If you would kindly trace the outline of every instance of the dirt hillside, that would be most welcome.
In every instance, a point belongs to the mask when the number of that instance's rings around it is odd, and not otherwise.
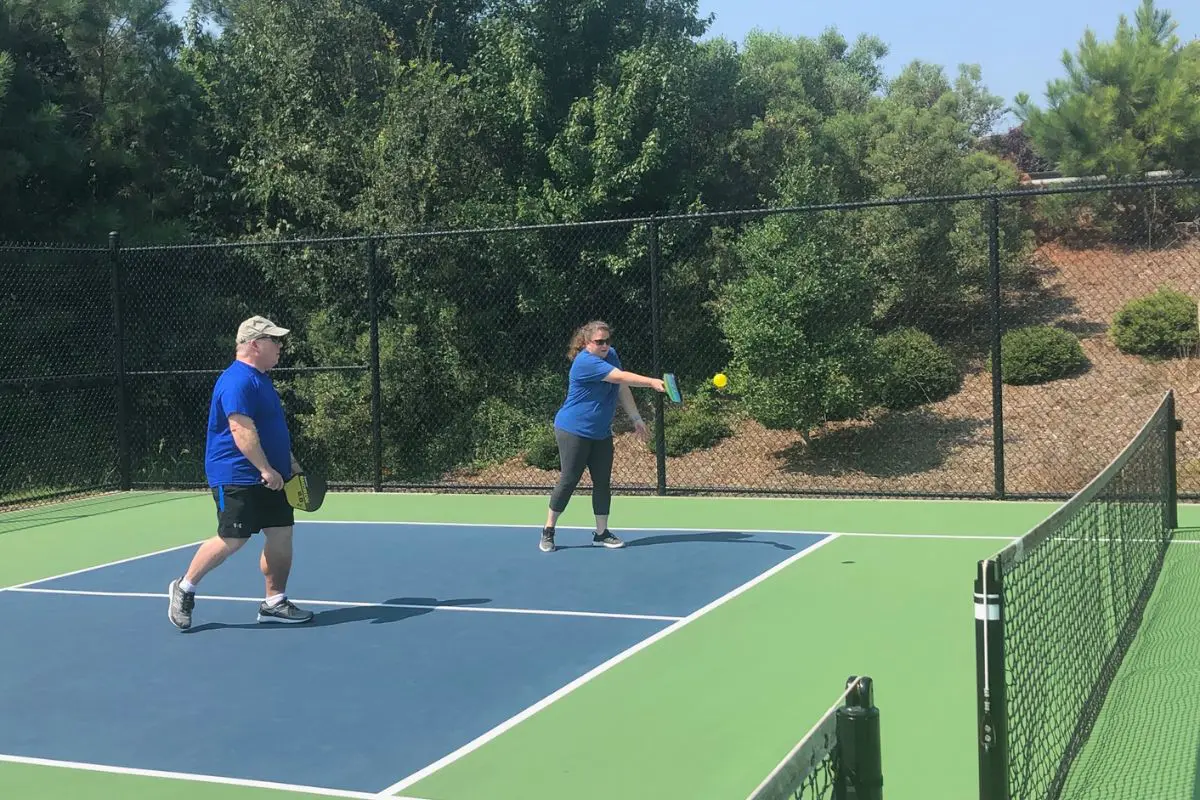
[[[1200,357],[1192,356],[1157,362],[1119,352],[1109,339],[1108,329],[1114,314],[1127,301],[1168,285],[1200,299],[1200,239],[1193,238],[1162,249],[1044,245],[1032,255],[1039,322],[1058,325],[1078,334],[1091,366],[1080,376],[1036,386],[1003,387],[1004,471],[1006,492],[1062,495],[1078,490],[1113,458],[1147,418],[1168,388],[1174,388],[1184,428],[1177,443],[1181,492],[1200,493]],[[736,435],[711,449],[667,460],[668,485],[675,487],[775,490],[827,493],[991,493],[993,486],[992,384],[985,362],[970,363],[960,391],[946,400],[903,413],[886,413],[867,420],[827,425],[805,446],[798,434],[768,430],[751,421],[736,424]],[[618,434],[614,484],[652,487],[656,484],[655,458],[629,433]],[[480,472],[447,476],[454,483],[539,487],[552,485],[558,474],[529,467],[519,458]]]

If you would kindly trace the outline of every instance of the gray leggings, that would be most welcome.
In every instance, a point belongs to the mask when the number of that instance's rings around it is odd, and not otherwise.
[[[614,452],[612,436],[599,440],[587,439],[556,428],[555,434],[559,449],[561,468],[560,478],[551,495],[549,508],[558,514],[564,511],[586,467],[592,480],[592,506],[594,515],[608,515],[611,501],[610,483]]]

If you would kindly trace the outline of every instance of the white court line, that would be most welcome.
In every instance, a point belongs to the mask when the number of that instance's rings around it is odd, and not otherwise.
[[[830,537],[837,536],[872,538],[982,540],[995,540],[1014,541],[1019,536],[970,536],[966,535],[812,531],[759,529],[682,528],[621,526],[620,530],[641,531],[656,531],[671,530],[685,532],[810,535]],[[537,525],[520,524],[420,521],[297,520],[297,527],[316,525],[388,525],[450,527],[479,527],[517,529],[539,529]],[[185,548],[199,546],[205,539],[191,542],[63,573],[40,578],[6,587],[0,587],[1,592],[33,586],[37,584],[52,581],[172,552]],[[588,531],[592,528],[581,526],[559,526],[560,530]]]
[[[770,502],[796,504],[867,502],[875,504],[928,504],[1011,505],[1015,503],[1028,504],[1053,504],[1058,501],[1037,498],[1000,500],[992,498],[970,497],[876,497],[872,496],[768,495],[750,496],[730,494],[698,495],[674,495],[660,496],[644,494],[627,494],[622,499],[631,500],[652,500],[658,503],[702,503],[708,501]],[[402,489],[385,489],[381,492],[363,491],[330,490],[327,496],[350,497],[378,497],[427,498],[435,495],[456,498],[498,496],[470,491],[438,491],[436,485],[427,487],[426,491]],[[536,493],[520,495],[498,495],[502,497],[536,497]],[[1181,504],[1198,504],[1198,501],[1181,501]],[[516,488],[529,489],[538,488],[525,486]]]
[[[389,797],[436,772],[467,755],[593,679],[670,634],[689,624],[707,613],[740,595],[804,557],[814,552],[838,537],[834,534],[811,545],[684,618],[634,645],[579,677],[458,749],[435,762],[385,788],[378,793],[379,797]]]
[[[81,574],[146,558],[200,545],[204,540],[199,540],[194,542],[187,543],[97,565],[37,579],[6,587],[0,587],[0,592],[22,589],[40,583]]]
[[[315,795],[344,798],[358,798],[364,800],[375,800],[378,795],[365,792],[310,786],[197,774],[124,767],[0,754],[0,762],[81,770],[144,777],[168,779],[307,793]],[[423,800],[415,797],[397,797],[392,800]]]
[[[449,611],[548,616],[583,617],[648,621],[661,621],[676,622],[685,618],[678,616],[586,611],[467,606],[368,602],[293,599],[294,604],[303,605],[367,608],[397,608],[433,611]],[[6,590],[15,593],[27,593],[97,597],[167,599],[167,593],[130,592],[23,587],[17,587]],[[213,595],[197,595],[196,600],[262,603],[263,598]]]
[[[987,540],[1011,541],[1021,537],[1015,535],[1003,536],[995,535],[917,534],[875,532],[846,532],[799,530],[702,527],[678,527],[665,525],[651,527],[617,526],[616,530],[649,532],[660,531],[698,532],[719,534],[726,533],[807,535],[811,536],[916,539]],[[297,526],[328,525],[363,525],[378,526],[383,525],[437,527],[475,527],[517,529],[540,531],[540,524],[521,524],[437,521],[411,521],[405,520],[383,521],[297,519]],[[593,531],[591,526],[558,526],[556,530]]]

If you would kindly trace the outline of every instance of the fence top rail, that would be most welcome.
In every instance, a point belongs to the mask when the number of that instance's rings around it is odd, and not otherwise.
[[[583,221],[500,226],[479,228],[441,229],[401,232],[366,234],[347,236],[263,239],[252,239],[232,241],[127,246],[120,249],[126,253],[266,247],[321,246],[335,244],[361,244],[373,241],[377,243],[402,240],[474,236],[501,233],[531,232],[564,229],[574,230],[584,228],[625,227],[649,223],[655,216]]]
[[[1132,189],[1148,189],[1168,187],[1195,186],[1200,187],[1200,176],[1161,180],[1120,182],[1080,179],[1075,183],[1051,186],[949,195],[910,196],[821,204],[753,209],[705,212],[656,216],[657,221],[673,221],[720,217],[761,217],[783,214],[795,214],[921,204],[1013,199],[1049,195],[1088,193]]]
[[[105,254],[108,250],[107,246],[64,243],[36,243],[14,242],[0,242],[0,253],[31,253],[38,252],[100,254]]]
[[[916,195],[820,204],[664,214],[584,221],[564,222],[366,234],[346,236],[260,239],[169,244],[151,244],[121,247],[121,252],[134,253],[239,248],[318,246],[426,239],[587,228],[630,227],[637,225],[722,219],[750,219],[789,214],[803,214],[922,204],[1011,200],[1050,195],[1090,193],[1108,191],[1190,187],[1200,187],[1200,175],[1191,176],[1121,181],[1104,178],[1074,178],[1069,182],[1053,185],[1032,185],[1024,188],[946,195]],[[103,252],[109,248],[72,244],[26,244],[0,242],[0,252],[14,251]]]

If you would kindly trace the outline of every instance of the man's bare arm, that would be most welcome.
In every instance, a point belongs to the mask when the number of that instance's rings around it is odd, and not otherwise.
[[[228,416],[230,429],[235,442],[239,449],[262,474],[273,470],[262,448],[259,436],[254,422],[250,417],[235,413]]]

